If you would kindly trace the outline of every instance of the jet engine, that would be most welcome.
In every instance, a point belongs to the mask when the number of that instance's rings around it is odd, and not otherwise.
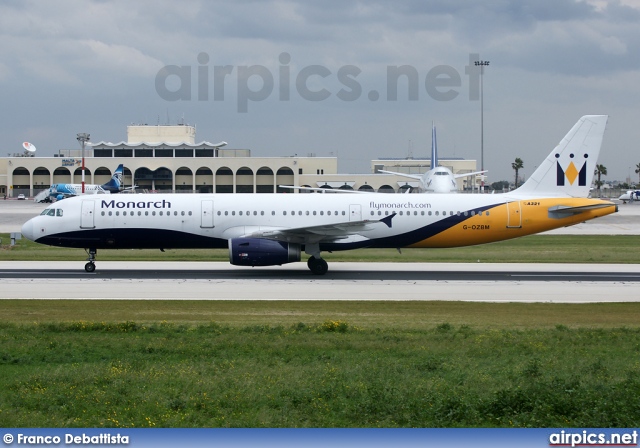
[[[301,249],[299,244],[296,244],[260,238],[235,238],[229,240],[229,251],[230,263],[234,265],[247,266],[265,266],[280,265],[293,262],[297,262],[301,260]]]

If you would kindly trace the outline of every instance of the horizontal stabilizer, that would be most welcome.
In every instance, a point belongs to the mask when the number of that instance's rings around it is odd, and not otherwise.
[[[600,204],[596,204],[585,206],[571,207],[573,206],[564,206],[560,205],[551,207],[548,210],[550,218],[554,218],[558,219],[573,215],[576,215],[587,211],[605,208],[608,208],[612,206],[616,206],[616,213],[618,209],[617,205],[613,203],[602,203]]]

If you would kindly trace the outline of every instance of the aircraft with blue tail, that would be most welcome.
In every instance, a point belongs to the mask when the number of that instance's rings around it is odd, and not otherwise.
[[[488,170],[458,174],[454,174],[451,169],[439,165],[437,146],[436,129],[432,122],[432,140],[430,169],[421,175],[415,175],[404,173],[382,170],[378,171],[382,173],[391,174],[419,180],[419,191],[425,193],[454,193],[458,192],[458,186],[456,180],[459,178],[469,177],[486,173]]]
[[[52,199],[59,200],[84,194],[105,194],[120,193],[123,189],[123,164],[120,164],[115,171],[112,177],[107,183],[101,185],[97,184],[89,184],[85,183],[84,188],[84,193],[82,191],[82,184],[53,184],[49,189],[49,198]]]

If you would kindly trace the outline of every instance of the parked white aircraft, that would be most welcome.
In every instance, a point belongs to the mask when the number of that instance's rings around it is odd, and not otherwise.
[[[421,192],[432,193],[458,193],[458,188],[456,179],[460,178],[473,176],[486,173],[487,170],[461,174],[454,174],[448,167],[438,166],[437,144],[436,131],[435,125],[432,124],[432,139],[431,160],[430,169],[421,175],[415,175],[384,170],[380,170],[381,173],[393,174],[409,178],[420,180],[420,188]]]
[[[455,174],[447,167],[438,166],[436,130],[432,123],[432,141],[431,162],[430,166],[433,168],[420,175],[416,175],[384,170],[377,170],[381,173],[392,174],[417,180],[419,181],[419,192],[424,193],[457,193],[458,189],[456,179],[486,173],[488,170],[461,174]],[[304,192],[308,192],[312,191],[320,193],[346,193],[351,194],[355,193],[364,194],[372,193],[356,190],[347,190],[333,189],[280,185],[281,188],[286,188],[294,190],[300,190]],[[410,189],[406,189],[404,193],[410,193]]]
[[[366,248],[433,248],[467,246],[504,240],[572,225],[616,212],[618,206],[608,201],[587,198],[608,116],[583,116],[521,187],[508,193],[488,195],[440,194],[428,195],[383,195],[374,193],[350,195],[258,194],[145,194],[107,197],[79,196],[51,205],[23,225],[22,232],[27,239],[54,246],[85,248],[90,256],[84,270],[94,272],[97,249],[170,248],[228,248],[231,264],[243,266],[268,266],[300,261],[302,251],[310,255],[308,266],[314,274],[326,274],[328,267],[320,252]]]
[[[70,197],[85,194],[103,194],[118,193],[122,190],[123,164],[120,164],[115,171],[111,179],[105,184],[84,184],[84,194],[82,191],[82,184],[52,184],[48,191],[48,196],[49,200],[59,200]],[[41,203],[48,200],[45,198]]]
[[[628,190],[628,191],[620,196],[619,196],[618,200],[619,200],[623,201],[626,205],[627,200],[631,202],[640,200],[640,190]]]

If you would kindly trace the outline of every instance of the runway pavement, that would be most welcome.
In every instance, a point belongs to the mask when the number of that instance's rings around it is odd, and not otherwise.
[[[95,274],[86,274],[79,262],[0,262],[0,299],[75,299],[260,300],[389,300],[515,302],[583,303],[604,302],[640,302],[640,271],[636,265],[495,264],[375,263],[333,263],[329,275],[318,277],[311,275],[303,263],[270,268],[241,268],[222,263],[170,262],[100,262]]]

